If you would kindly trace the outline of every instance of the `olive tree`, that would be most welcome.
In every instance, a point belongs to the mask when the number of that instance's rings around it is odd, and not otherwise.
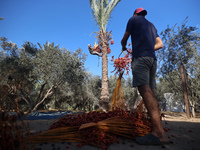
[[[157,55],[158,59],[159,69],[158,73],[161,76],[170,83],[169,85],[172,89],[173,87],[173,92],[178,93],[179,97],[183,97],[183,92],[181,76],[180,69],[181,65],[183,65],[185,69],[185,73],[187,88],[189,99],[190,104],[192,108],[193,110],[196,102],[199,98],[197,93],[199,93],[199,86],[197,81],[199,76],[199,66],[198,68],[199,60],[199,43],[200,39],[199,34],[197,31],[197,27],[188,26],[186,25],[187,21],[187,18],[183,21],[181,26],[174,25],[173,27],[167,27],[161,34],[164,45],[162,49],[158,51]],[[193,116],[195,116],[194,111],[194,109],[193,112]]]

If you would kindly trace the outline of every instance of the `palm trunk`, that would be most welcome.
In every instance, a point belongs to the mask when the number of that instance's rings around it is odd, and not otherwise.
[[[109,98],[108,81],[108,64],[107,53],[108,43],[107,38],[108,40],[107,35],[107,33],[102,30],[100,32],[99,38],[100,36],[100,44],[102,48],[102,82],[101,95],[99,105],[100,105],[100,109],[107,110],[108,110]]]

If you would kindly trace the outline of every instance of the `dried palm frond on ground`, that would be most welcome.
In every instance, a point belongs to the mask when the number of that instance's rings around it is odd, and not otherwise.
[[[53,142],[58,142],[62,141],[71,142],[82,142],[81,138],[80,140],[80,135],[78,131],[79,129],[79,127],[61,127],[57,128],[50,130],[47,131],[39,134],[33,135],[30,137],[31,142],[36,143]]]
[[[134,111],[128,111],[120,109],[115,109],[117,110],[106,112],[96,112],[84,113],[81,115],[75,116],[67,115],[61,118],[56,122],[50,126],[50,130],[46,131],[46,132],[30,136],[29,140],[33,143],[57,142],[63,142],[61,141],[70,142],[78,142],[79,146],[86,145],[93,145],[105,149],[107,144],[109,145],[115,142],[119,141],[120,138],[129,138],[133,139],[138,136],[144,136],[150,132],[150,123],[145,117],[145,115]]]

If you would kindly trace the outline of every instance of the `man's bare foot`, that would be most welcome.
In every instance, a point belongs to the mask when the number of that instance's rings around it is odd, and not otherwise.
[[[141,137],[137,137],[136,140],[137,143],[143,145],[158,145],[170,143],[169,139],[165,137],[162,137],[160,138],[156,136],[151,133],[150,133],[145,136]]]
[[[170,141],[166,134],[164,133],[166,132],[160,133],[156,133],[152,132],[153,135],[159,138],[160,142],[163,143],[169,143]]]

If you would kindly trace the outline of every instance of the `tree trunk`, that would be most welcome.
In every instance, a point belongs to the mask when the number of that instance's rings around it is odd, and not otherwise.
[[[192,105],[192,115],[195,119],[196,118],[195,109],[195,105]]]
[[[184,97],[185,101],[186,111],[187,118],[190,118],[190,113],[189,104],[187,92],[186,81],[185,82],[184,69],[182,63],[181,65],[181,71],[182,81],[183,87]]]
[[[37,98],[36,102],[37,104],[40,100],[42,96],[42,91],[43,93],[44,88],[47,83],[44,83],[41,87],[40,92]]]
[[[52,94],[53,90],[52,92],[53,87],[53,85],[48,91],[42,100],[36,104],[37,105],[33,108],[32,112],[36,111],[39,105],[42,104],[47,97]]]
[[[102,50],[102,82],[101,95],[99,104],[100,108],[101,109],[105,111],[107,111],[109,106],[108,107],[109,103],[109,98],[108,81],[108,66],[107,51],[108,45],[107,36],[106,32],[102,31],[100,31],[100,43]]]
[[[195,118],[196,116],[195,111],[195,107],[196,103],[194,99],[193,98],[191,102],[190,100],[191,111],[192,113],[192,117],[194,117]],[[193,94],[193,96],[194,96],[194,95]]]
[[[16,109],[17,113],[19,113],[19,108],[18,99],[17,95],[15,95],[15,99]]]
[[[33,106],[31,99],[30,102],[23,96],[25,95],[22,95],[22,98],[29,106],[28,110],[24,113],[27,114],[30,112],[31,112],[31,110]]]
[[[73,106],[73,110],[76,110],[79,106],[79,104],[76,104],[74,108]]]

